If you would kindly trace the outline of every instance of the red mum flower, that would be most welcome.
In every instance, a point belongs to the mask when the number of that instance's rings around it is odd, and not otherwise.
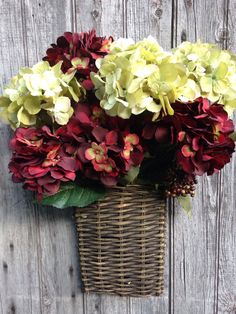
[[[98,145],[98,144],[93,142],[91,145],[92,146],[85,151],[85,156],[88,160],[92,160],[97,164],[102,164],[106,161],[107,157],[107,148],[105,144],[103,143]]]
[[[48,61],[51,67],[60,61],[63,61],[62,66],[62,71],[67,72],[76,71],[76,76],[78,79],[82,79],[82,83],[85,89],[89,90],[93,88],[93,85],[90,79],[90,71],[96,72],[97,70],[95,63],[96,59],[104,57],[109,51],[110,44],[113,40],[112,37],[107,38],[103,37],[98,37],[95,30],[91,30],[91,31],[83,33],[75,33],[67,32],[62,36],[57,39],[57,43],[50,46],[53,46],[46,51],[47,55],[43,59],[44,61]]]
[[[119,118],[112,118],[106,115],[105,111],[95,105],[78,104],[75,110],[74,116],[70,120],[68,124],[58,129],[56,134],[62,138],[65,143],[66,151],[72,151],[76,157],[83,165],[79,172],[87,178],[100,181],[103,185],[111,186],[116,184],[121,176],[126,175],[131,167],[140,165],[143,159],[143,149],[139,142],[138,134],[130,133],[129,128],[129,121],[124,121]]]
[[[134,148],[134,146],[138,145],[139,141],[139,137],[135,134],[129,134],[125,136],[124,141],[124,148],[121,154],[122,154],[122,157],[128,160],[130,159],[130,155]]]
[[[9,168],[12,173],[12,178],[14,182],[22,182],[25,188],[36,192],[38,199],[41,199],[43,195],[52,195],[58,192],[61,182],[74,181],[76,176],[75,173],[80,167],[80,162],[73,157],[72,155],[65,151],[59,137],[51,133],[48,127],[45,126],[40,129],[30,128],[18,128],[15,133],[10,143],[10,146],[13,151],[12,159],[9,164]]]
[[[223,168],[225,164],[229,162],[234,150],[235,145],[233,141],[229,136],[234,130],[233,121],[229,119],[227,113],[221,104],[212,104],[206,99],[199,98],[193,103],[185,103],[177,102],[171,105],[175,112],[173,116],[167,116],[157,123],[150,123],[146,125],[143,131],[143,137],[147,139],[155,138],[160,143],[164,143],[169,142],[177,147],[177,162],[183,169],[186,173],[190,174],[201,175],[206,172],[209,176]]]

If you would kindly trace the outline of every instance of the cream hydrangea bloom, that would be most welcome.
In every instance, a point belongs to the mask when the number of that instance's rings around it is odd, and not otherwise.
[[[158,44],[154,38],[149,37],[135,44],[131,39],[120,39],[112,43],[111,48],[111,52],[103,59],[99,59],[97,63],[99,70],[98,74],[92,73],[91,77],[96,89],[96,95],[100,102],[101,107],[105,109],[107,113],[113,116],[119,116],[123,118],[129,118],[131,114],[138,115],[146,110],[154,114],[154,120],[158,117],[162,108],[165,114],[174,114],[170,104],[176,100],[179,96],[179,90],[183,87],[187,80],[185,72],[185,67],[181,64],[171,62],[172,54],[164,51]]]
[[[181,92],[184,99],[193,100],[200,96],[205,97],[214,102],[218,102],[225,106],[225,108],[230,114],[236,107],[236,67],[235,56],[228,51],[219,49],[216,45],[212,44],[198,42],[198,43],[183,42],[180,46],[173,50],[173,58],[174,62],[179,62],[184,64],[187,70],[188,82]]]
[[[81,86],[73,76],[75,74],[64,74],[61,70],[62,61],[52,67],[50,67],[49,63],[43,61],[38,63],[31,68],[22,68],[19,73],[13,77],[9,85],[4,88],[4,93],[2,97],[0,97],[0,116],[14,128],[21,126],[32,126],[37,124],[40,120],[41,115],[46,113],[51,117],[52,121],[57,123],[60,125],[65,125],[74,112],[70,102],[73,100],[77,102],[83,94],[83,90]]]

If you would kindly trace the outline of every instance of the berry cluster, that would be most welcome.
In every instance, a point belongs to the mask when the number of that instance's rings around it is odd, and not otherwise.
[[[165,190],[165,195],[168,197],[172,197],[185,196],[190,195],[192,198],[195,194],[195,186],[197,183],[195,176],[190,176],[185,173],[181,170],[180,169],[176,170],[170,169],[168,175],[168,185]]]

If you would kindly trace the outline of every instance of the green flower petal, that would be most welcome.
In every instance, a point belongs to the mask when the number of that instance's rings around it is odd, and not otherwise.
[[[195,81],[195,83],[200,91],[200,95],[209,99],[212,101],[218,101],[223,105],[228,107],[230,106],[227,101],[229,90],[236,85],[236,58],[228,51],[219,49],[216,45],[198,42],[198,43],[185,42],[173,50],[173,59],[175,62],[179,62],[185,65],[188,71],[187,72],[188,80],[186,86],[182,88],[186,97],[191,96],[194,89],[188,85],[190,79]],[[194,91],[198,91],[196,87]]]
[[[26,126],[28,126],[35,125],[36,121],[36,117],[32,115],[31,115],[21,107],[17,114],[17,118],[20,123]]]
[[[200,84],[202,91],[208,93],[212,92],[212,83],[213,85],[212,78],[210,77],[205,76],[200,79]]]
[[[54,114],[55,120],[59,125],[66,125],[68,122],[70,117],[69,113],[61,112],[57,112]]]
[[[149,102],[148,103],[146,106],[147,110],[154,113],[157,113],[161,111],[162,107],[161,105],[156,103],[152,100],[153,101]]]
[[[27,99],[26,97],[24,104],[24,107],[27,112],[32,115],[35,115],[40,112],[41,108],[40,103],[40,99],[38,97],[28,96],[27,95]]]
[[[225,77],[227,74],[228,70],[228,66],[223,62],[221,62],[216,69],[213,74],[217,80],[219,80],[225,78]]]
[[[8,107],[9,106],[11,102],[9,98],[2,96],[0,98],[0,107]]]
[[[100,101],[100,105],[112,116],[116,115],[127,118],[132,114],[139,114],[146,110],[155,113],[160,112],[161,108],[160,97],[166,96],[171,102],[176,100],[179,88],[186,83],[187,79],[185,66],[181,64],[170,63],[172,55],[163,51],[154,38],[150,37],[135,44],[125,40],[118,40],[112,44],[111,52],[99,62],[99,73],[90,75],[95,86],[96,95]],[[170,107],[165,113],[172,112]],[[166,108],[165,102],[163,102]]]
[[[84,98],[85,91],[79,83],[74,77],[74,73],[68,74],[64,74],[61,69],[62,62],[57,63],[55,66],[51,67],[48,62],[43,61],[38,63],[31,68],[24,68],[20,69],[19,74],[13,77],[9,85],[4,88],[4,93],[3,98],[0,99],[0,107],[4,107],[4,115],[1,109],[1,113],[8,122],[14,128],[21,125],[32,125],[36,124],[41,109],[44,109],[49,116],[53,123],[55,120],[57,123],[65,124],[73,113],[73,109],[71,106],[71,101],[72,99],[77,102]]]
[[[143,82],[143,78],[135,78],[137,79],[133,79],[127,90],[127,92],[131,94],[135,92],[139,89],[142,82]]]
[[[55,109],[53,109],[57,112],[64,112],[64,113],[68,112],[70,107],[71,107],[71,102],[69,98],[64,96],[62,96],[57,98],[54,104],[55,104]]]
[[[11,103],[10,104],[7,108],[7,112],[9,113],[13,113],[19,110],[20,107],[19,106],[16,101]]]

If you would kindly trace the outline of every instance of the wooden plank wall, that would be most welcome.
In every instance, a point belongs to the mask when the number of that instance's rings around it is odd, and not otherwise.
[[[7,168],[9,158],[8,143],[10,135],[9,129],[1,124],[0,129],[0,314],[12,313],[27,314],[145,314],[170,313],[187,314],[236,313],[236,178],[235,160],[220,174],[211,178],[204,177],[199,181],[197,196],[194,201],[193,215],[190,219],[174,203],[170,207],[169,212],[166,266],[165,275],[165,292],[162,297],[141,299],[109,296],[87,295],[82,294],[81,289],[75,229],[70,209],[62,211],[50,208],[41,208],[33,204],[31,194],[24,191],[18,186],[11,183]],[[167,50],[185,40],[198,40],[215,42],[222,47],[227,47],[236,52],[235,12],[236,8],[236,0],[73,0],[0,0],[0,81],[2,87],[20,66],[32,65],[41,59],[48,45],[66,30],[81,31],[96,27],[98,34],[131,37],[137,40],[152,34]]]

